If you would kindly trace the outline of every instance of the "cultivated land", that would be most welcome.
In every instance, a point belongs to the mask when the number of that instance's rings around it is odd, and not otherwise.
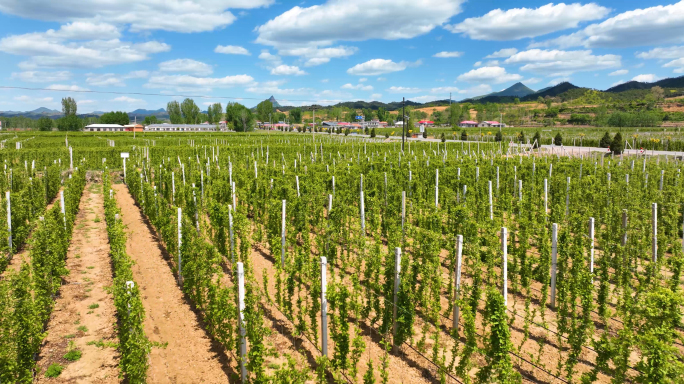
[[[528,153],[504,143],[414,142],[402,152],[400,143],[324,134],[204,134],[70,135],[68,140],[80,171],[68,171],[69,155],[62,135],[37,135],[19,148],[0,153],[17,164],[34,159],[48,164],[59,158],[66,174],[67,216],[53,208],[31,234],[30,253],[17,268],[8,268],[0,282],[0,318],[8,331],[0,334],[0,353],[26,370],[0,368],[3,383],[37,372],[37,381],[76,382],[140,381],[155,382],[240,382],[243,371],[250,381],[282,383],[345,382],[355,383],[622,382],[677,382],[684,374],[682,267],[684,263],[682,236],[682,161],[675,156],[605,155],[583,152],[571,157],[547,148]],[[53,239],[67,238],[68,251],[49,253],[46,226],[53,229]],[[104,175],[81,192],[85,169]],[[19,344],[15,335],[36,328],[35,336]],[[75,348],[83,354],[75,363],[64,359],[64,355]],[[54,363],[64,368],[53,378],[44,377]],[[112,203],[101,192],[114,179]],[[124,177],[120,152],[127,152],[125,184],[117,182]],[[39,355],[36,369],[28,347]],[[38,334],[43,323],[48,331],[45,340]],[[323,307],[328,329],[323,331]]]

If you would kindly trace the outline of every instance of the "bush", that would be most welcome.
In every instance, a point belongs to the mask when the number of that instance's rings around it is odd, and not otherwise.
[[[497,131],[495,135],[495,141],[497,142],[501,142],[503,140],[503,136],[501,131]]]
[[[377,137],[376,136],[376,129],[374,128],[372,128],[370,133],[370,137],[373,138]]]
[[[441,136],[441,141],[444,142],[446,141],[446,138],[444,133],[442,133]]]
[[[562,145],[562,140],[563,140],[561,135],[560,132],[554,137],[554,144],[558,146]]]
[[[48,117],[44,116],[39,119],[38,118],[37,126],[40,131],[51,131],[53,126],[53,120]]]
[[[602,148],[607,148],[611,147],[612,143],[612,140],[608,132],[605,132],[604,136],[601,139],[599,145]]]
[[[524,144],[526,140],[525,136],[523,131],[522,131],[517,135],[518,141],[522,144]]]
[[[422,133],[423,138],[427,138],[428,136],[427,130],[424,130],[423,135]]]
[[[76,349],[72,349],[63,356],[64,358],[65,359],[69,361],[75,361],[79,360],[82,356],[82,352],[80,350]]]
[[[389,133],[385,133],[385,138],[388,139],[389,139],[390,135]]]
[[[464,129],[461,134],[461,140],[464,141],[468,140],[468,135],[466,130]]]
[[[619,131],[614,137],[610,145],[610,149],[613,153],[618,155],[623,153],[624,149],[624,141]]]
[[[64,369],[65,368],[56,363],[52,363],[48,368],[45,375],[46,377],[51,378],[57,377],[61,374]]]
[[[537,130],[534,135],[532,139],[533,147],[533,149],[535,149],[539,147],[541,143],[541,137],[539,132]]]

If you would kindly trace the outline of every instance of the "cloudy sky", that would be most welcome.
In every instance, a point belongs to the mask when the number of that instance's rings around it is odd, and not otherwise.
[[[0,89],[0,110],[31,110],[41,106],[58,109],[60,97],[73,96],[79,101],[79,112],[162,108],[170,99],[181,99],[183,95],[205,96],[195,100],[203,107],[214,102],[238,101],[250,107],[273,94],[282,104],[296,105],[357,100],[398,101],[403,97],[420,102],[449,98],[449,93],[456,100],[500,90],[520,81],[536,90],[562,81],[602,89],[630,80],[650,81],[684,75],[684,1],[603,0],[596,2],[560,3],[532,0],[337,0],[297,2],[286,0],[0,0],[0,74],[3,86],[48,89],[36,91],[21,89]],[[85,90],[110,93],[81,93]]]

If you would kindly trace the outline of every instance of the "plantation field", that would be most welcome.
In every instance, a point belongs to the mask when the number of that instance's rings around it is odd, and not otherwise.
[[[507,143],[520,129],[505,128],[503,144],[486,138],[479,142],[412,142],[402,151],[401,142],[322,133],[182,134],[103,134],[13,133],[0,136],[5,174],[0,184],[11,196],[2,200],[0,228],[0,272],[0,382],[58,382],[78,377],[89,382],[412,383],[681,383],[684,376],[684,297],[682,293],[684,180],[677,157],[586,155],[562,157],[543,150],[519,155],[509,153]],[[562,134],[587,141],[600,140],[604,130],[580,128]],[[651,130],[642,137],[660,137],[671,133]],[[452,133],[451,129],[428,129],[429,133]],[[623,129],[627,140],[637,128]],[[556,135],[542,128],[542,139]],[[531,139],[536,129],[524,132]]]

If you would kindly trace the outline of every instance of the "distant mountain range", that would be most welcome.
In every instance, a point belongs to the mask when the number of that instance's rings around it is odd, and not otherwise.
[[[541,97],[559,97],[564,101],[582,96],[589,88],[582,88],[568,82],[561,83],[535,91],[519,82],[502,91],[458,101],[460,103],[513,103],[516,98],[522,101],[533,101]],[[675,78],[668,78],[651,83],[632,81],[617,85],[602,92],[615,99],[630,100],[643,97],[654,87],[658,86],[669,91],[667,95],[684,93],[684,76]],[[449,105],[450,100],[446,99],[424,103],[420,103],[407,100],[404,104],[400,101],[387,103],[376,101],[368,102],[364,101],[344,102],[332,106],[359,109],[369,108],[375,110],[382,108],[391,111],[400,109],[403,105],[418,108]],[[42,107],[35,110],[26,112],[12,111],[0,111],[0,116],[9,117],[22,116],[35,119],[45,116],[55,119],[62,117],[62,112]],[[162,121],[169,118],[168,114],[164,108],[154,110],[138,109],[127,113],[132,121],[138,120],[140,123],[146,116],[155,116]],[[277,110],[288,111],[297,107],[283,106],[272,96],[268,99]],[[78,116],[85,117],[100,116],[106,112],[95,111],[90,113]],[[301,106],[305,110],[311,106]]]

